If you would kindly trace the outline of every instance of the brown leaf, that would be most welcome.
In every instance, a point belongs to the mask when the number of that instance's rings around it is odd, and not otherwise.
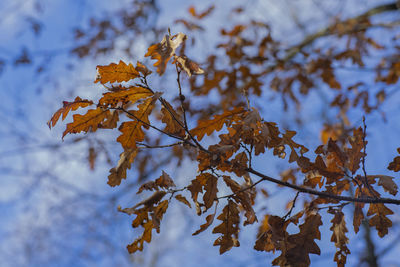
[[[184,126],[183,121],[181,117],[173,108],[168,102],[165,102],[166,106],[165,107],[163,103],[163,106],[161,110],[162,114],[162,122],[166,124],[166,126],[164,130],[165,131],[169,133],[184,137],[185,133],[185,132],[182,126],[183,124]]]
[[[167,189],[171,187],[175,187],[175,185],[173,181],[168,174],[163,171],[162,170],[162,175],[157,179],[154,181],[150,181],[146,183],[143,184],[139,189],[137,193],[138,194],[142,192],[143,190],[147,190],[151,191],[154,190],[158,190],[161,188]]]
[[[182,44],[182,42],[186,40],[186,35],[182,33],[178,33],[177,35],[169,36],[165,35],[162,41],[149,47],[147,52],[144,56],[157,60],[154,64],[155,67],[157,67],[157,71],[161,76],[165,72],[166,66],[171,57],[175,54],[175,50]]]
[[[163,188],[167,189],[171,187],[175,187],[176,186],[171,178],[168,174],[163,171],[162,170],[162,174],[157,180],[156,178],[155,184],[160,187]]]
[[[388,168],[388,169],[393,171],[396,172],[400,171],[400,156],[396,156],[393,160],[393,161],[389,163]],[[397,148],[398,153],[400,154],[400,148]]]
[[[367,217],[375,214],[369,221],[369,225],[371,226],[375,226],[378,232],[378,235],[381,237],[385,236],[388,232],[388,227],[389,229],[392,225],[392,224],[391,220],[387,218],[387,215],[391,215],[394,212],[382,204],[378,203],[380,204],[371,204],[367,213]]]
[[[153,94],[149,89],[141,87],[133,86],[123,90],[114,92],[110,92],[103,94],[103,97],[99,100],[99,104],[104,106],[117,107],[119,103],[122,105],[129,103],[129,102],[133,104],[137,102],[139,100],[144,99],[153,95]]]
[[[135,78],[140,77],[139,73],[134,67],[131,63],[128,65],[124,62],[121,59],[118,64],[112,63],[111,64],[106,66],[102,66],[98,65],[97,70],[98,74],[96,78],[95,83],[99,82],[102,84],[104,84],[108,82],[114,83],[115,82],[121,82],[128,81]]]
[[[213,223],[215,216],[216,209],[214,213],[207,216],[206,217],[206,223],[202,224],[201,226],[200,224],[200,229],[199,229],[191,235],[197,235],[202,232],[206,230],[206,229]]]
[[[349,249],[348,249],[347,245],[349,241],[347,237],[346,238],[346,233],[348,232],[344,218],[344,214],[340,211],[335,211],[332,213],[336,216],[331,220],[332,224],[331,228],[329,229],[332,231],[331,242],[334,242],[337,249],[337,250],[334,257],[334,261],[337,262],[338,266],[345,266],[346,261],[347,257],[350,253]]]
[[[200,74],[204,74],[204,70],[196,63],[185,56],[177,56],[175,59],[175,60],[180,68],[184,70],[190,78],[193,74],[195,74],[199,75]]]
[[[363,131],[360,126],[360,128],[354,130],[353,133],[353,137],[350,137],[349,140],[351,147],[347,152],[348,158],[348,162],[347,166],[350,171],[351,171],[353,175],[359,168],[359,164],[364,154],[365,153],[361,152],[364,146],[363,139]]]
[[[153,97],[147,99],[141,104],[138,107],[139,110],[131,111],[129,112],[134,116],[129,116],[136,121],[131,121],[122,123],[119,129],[122,133],[117,139],[117,142],[120,142],[124,149],[131,148],[136,149],[136,142],[140,142],[144,140],[144,133],[141,127],[145,127],[147,128],[150,123],[148,117],[151,113],[154,107],[154,104],[158,97],[156,93]]]
[[[180,194],[179,194],[175,196],[175,200],[176,199],[181,202],[188,206],[190,208],[191,208],[191,204],[189,202],[185,197]]]
[[[91,130],[92,132],[96,131],[101,122],[106,119],[109,115],[110,111],[109,110],[105,110],[101,108],[97,108],[97,109],[88,110],[88,111],[85,115],[75,114],[73,117],[73,121],[72,123],[68,123],[66,129],[63,134],[63,139],[66,134],[76,133],[83,132],[81,131],[87,132]]]
[[[355,233],[358,233],[360,225],[361,225],[363,218],[364,220],[364,215],[362,209],[364,205],[363,203],[355,203],[355,209],[353,217],[353,224]]]
[[[120,158],[116,167],[110,169],[110,173],[108,177],[108,184],[111,186],[115,186],[120,185],[122,179],[126,179],[126,170],[130,168],[132,163],[133,163],[138,151],[137,149],[126,149],[125,151],[121,153]]]
[[[139,250],[140,251],[142,251],[144,242],[150,243],[151,241],[152,236],[153,222],[151,221],[149,221],[143,224],[144,230],[144,231],[141,237],[137,239],[131,244],[127,246],[128,252],[132,254]]]
[[[137,60],[137,65],[135,69],[138,71],[145,77],[151,74],[153,72],[149,70],[145,65],[138,61]]]
[[[393,181],[394,177],[385,175],[367,175],[367,178],[370,179],[379,178],[378,185],[383,187],[384,191],[389,193],[395,196],[396,195],[398,191],[398,187],[396,183]]]
[[[203,200],[205,205],[206,210],[210,208],[213,204],[215,199],[216,199],[218,190],[217,184],[218,180],[214,175],[208,174],[207,180],[205,186],[204,185],[205,192],[203,196]]]
[[[320,255],[321,251],[317,244],[315,243],[314,239],[321,239],[321,234],[318,227],[322,225],[321,216],[318,214],[310,214],[302,225],[300,225],[300,232],[289,236],[287,242],[288,251],[283,251],[278,258],[274,259],[272,263],[275,265],[287,266],[310,266],[310,261],[309,254],[316,254]]]
[[[230,200],[229,200],[227,205],[224,208],[221,214],[216,218],[223,222],[214,228],[212,232],[214,234],[218,233],[223,234],[216,239],[213,245],[216,246],[220,246],[220,254],[222,254],[229,250],[234,246],[236,247],[240,246],[238,239],[239,227],[240,219],[239,215],[239,211],[236,203]]]
[[[198,126],[190,131],[193,136],[197,136],[199,141],[201,141],[205,134],[210,135],[215,131],[220,131],[225,123],[227,126],[231,121],[236,119],[236,115],[243,113],[245,110],[241,107],[237,107],[232,110],[228,111],[226,111],[220,115],[215,115],[213,119],[209,120],[201,120],[198,122]]]
[[[83,108],[93,104],[93,102],[85,99],[83,101],[80,97],[76,97],[74,101],[72,102],[63,101],[63,107],[56,111],[52,117],[46,124],[50,127],[48,128],[54,127],[57,122],[58,121],[60,116],[62,115],[62,119],[63,121],[71,110],[74,111],[78,109],[79,108]]]

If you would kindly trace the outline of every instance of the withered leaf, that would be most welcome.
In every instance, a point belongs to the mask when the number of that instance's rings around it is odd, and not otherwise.
[[[132,86],[124,90],[114,92],[110,92],[103,94],[103,97],[99,100],[99,104],[104,106],[117,107],[118,104],[126,104],[129,102],[133,104],[137,102],[138,100],[143,99],[144,99],[153,95],[153,94],[149,89],[141,87],[136,86]]]
[[[289,236],[287,242],[288,250],[283,252],[278,258],[274,259],[272,263],[275,265],[286,266],[284,265],[295,266],[310,266],[310,261],[309,254],[316,254],[320,255],[321,251],[317,244],[315,243],[314,239],[321,239],[321,234],[318,227],[322,225],[321,217],[318,213],[316,214],[310,214],[302,225],[300,225],[300,232]]]
[[[213,223],[215,216],[216,213],[212,213],[214,214],[207,215],[206,218],[206,223],[205,223],[201,225],[200,224],[200,229],[199,229],[192,234],[194,237],[194,235],[198,235],[200,233],[204,231]]]
[[[88,110],[88,111],[85,115],[75,114],[73,117],[73,122],[67,124],[66,130],[63,133],[63,139],[66,134],[78,133],[83,131],[86,132],[90,131],[95,132],[103,120],[105,120],[109,115],[110,111],[101,108],[97,108],[97,109]]]
[[[128,66],[127,64],[121,60],[118,64],[112,63],[110,65],[102,66],[97,66],[97,68],[98,74],[96,78],[95,83],[99,82],[102,84],[104,84],[108,82],[114,83],[115,82],[121,82],[128,81],[135,78],[140,77],[139,73],[130,62]]]
[[[362,210],[362,209],[364,205],[363,203],[355,203],[355,209],[353,217],[353,224],[355,233],[358,233],[360,225],[361,225],[362,221],[364,218],[364,214]]]
[[[238,208],[236,203],[231,200],[229,200],[227,205],[224,208],[221,214],[216,218],[223,222],[214,228],[212,232],[214,234],[218,233],[223,234],[216,239],[213,245],[216,246],[220,246],[220,254],[222,254],[229,250],[233,247],[237,247],[241,245],[238,240],[239,226],[240,221],[239,212]]]
[[[220,131],[225,123],[226,124],[228,125],[231,121],[236,119],[236,115],[243,113],[245,110],[241,107],[235,107],[233,110],[227,111],[220,115],[215,115],[213,119],[207,120],[201,120],[198,122],[198,126],[190,131],[193,136],[197,136],[198,140],[201,141],[205,134],[210,135],[215,131]]]
[[[400,156],[396,156],[393,160],[393,161],[389,163],[388,168],[388,169],[393,171],[395,172],[399,172],[400,170]],[[397,148],[398,153],[400,154],[400,148]]]
[[[145,127],[147,128],[150,123],[148,117],[151,113],[154,107],[154,104],[157,99],[159,95],[155,94],[154,93],[153,97],[146,99],[143,103],[138,106],[138,110],[132,111],[129,113],[133,115],[129,117],[136,121],[130,121],[122,123],[119,129],[122,133],[117,139],[117,142],[120,142],[124,149],[129,148],[136,148],[136,142],[140,142],[144,140],[144,133],[141,127]]]
[[[171,57],[175,54],[175,51],[182,43],[187,38],[185,34],[181,33],[171,36],[165,35],[162,41],[149,47],[147,53],[144,55],[147,57],[151,56],[151,59],[155,59],[156,61],[154,64],[155,67],[157,67],[157,71],[161,76],[165,72],[166,66]]]
[[[204,70],[196,63],[185,56],[177,56],[175,59],[179,67],[185,71],[190,78],[193,74],[195,74],[199,75],[200,74],[204,74]]]
[[[46,124],[50,127],[48,128],[54,127],[57,122],[58,121],[60,116],[62,115],[62,119],[63,121],[71,110],[74,111],[78,109],[79,108],[83,108],[93,104],[93,102],[85,99],[83,101],[80,97],[76,97],[74,101],[72,102],[63,101],[63,107],[56,111],[52,117]]]
[[[166,124],[164,131],[169,132],[167,133],[175,134],[179,136],[184,136],[185,132],[182,126],[183,124],[184,126],[183,121],[181,117],[173,108],[168,102],[165,102],[165,107],[163,103],[163,106],[161,110],[162,114],[162,122]]]
[[[371,226],[375,226],[378,232],[378,235],[381,237],[385,236],[388,232],[388,227],[389,229],[392,225],[392,221],[386,217],[389,215],[393,214],[393,211],[388,208],[382,204],[380,203],[376,204],[372,204],[371,202],[369,209],[367,213],[367,216],[375,215],[369,220],[369,225]]]
[[[115,186],[120,185],[122,179],[126,179],[126,170],[130,168],[132,163],[133,163],[138,151],[137,149],[126,149],[125,151],[121,153],[120,158],[116,167],[110,169],[110,173],[108,177],[108,184],[111,186]]]
[[[218,190],[217,184],[218,180],[214,175],[208,174],[207,176],[207,180],[205,186],[204,185],[205,192],[203,196],[203,200],[205,205],[206,210],[210,208],[213,204],[215,199],[216,199]]]
[[[349,241],[347,237],[346,238],[346,233],[348,232],[344,218],[344,214],[340,211],[336,211],[335,213],[334,211],[334,217],[331,221],[332,225],[330,229],[332,231],[331,242],[334,242],[337,249],[337,250],[334,257],[334,261],[337,262],[338,266],[345,266],[346,261],[347,259],[347,255],[351,254],[349,249],[348,249],[347,245]]]
[[[128,252],[130,253],[134,253],[139,250],[140,251],[144,250],[143,249],[144,242],[150,243],[151,241],[152,236],[153,222],[151,221],[149,221],[143,224],[144,230],[144,231],[141,237],[137,239],[131,244],[127,246]]]
[[[367,175],[367,178],[379,178],[378,185],[383,187],[384,191],[389,193],[395,196],[396,195],[398,191],[398,187],[396,183],[393,181],[394,177],[385,175]]]
[[[150,181],[142,185],[139,189],[137,193],[138,194],[142,192],[143,190],[147,190],[151,191],[154,190],[158,190],[161,188],[167,189],[171,187],[175,187],[175,185],[173,181],[169,175],[163,171],[162,170],[162,175],[154,181]]]
[[[180,194],[179,194],[175,196],[175,200],[176,199],[181,202],[188,206],[190,208],[191,208],[191,204],[189,202],[185,197]]]

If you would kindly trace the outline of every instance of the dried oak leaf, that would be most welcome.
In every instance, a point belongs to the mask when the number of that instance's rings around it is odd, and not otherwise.
[[[353,175],[359,168],[359,164],[364,154],[362,150],[364,146],[363,137],[364,133],[361,127],[359,128],[354,130],[353,132],[353,136],[349,138],[349,141],[351,145],[351,148],[346,151],[347,152],[348,160],[347,167],[352,173]]]
[[[97,66],[97,76],[95,82],[95,83],[99,82],[102,84],[104,84],[108,82],[114,83],[115,82],[121,82],[128,81],[135,78],[140,77],[139,73],[131,63],[127,64],[121,60],[118,64],[112,63],[110,65],[102,66]]]
[[[183,127],[182,126],[184,125],[183,121],[181,117],[173,108],[168,102],[165,102],[165,106],[164,103],[161,110],[162,116],[162,122],[166,124],[164,131],[173,134],[183,137],[185,136],[185,132]]]
[[[137,193],[138,194],[145,190],[149,190],[150,191],[154,190],[158,190],[161,188],[167,189],[171,187],[175,187],[176,186],[171,178],[168,174],[163,171],[162,170],[162,175],[154,181],[151,181],[144,184],[140,187]]]
[[[214,131],[220,131],[222,128],[224,124],[228,125],[233,121],[237,119],[237,115],[238,115],[246,111],[241,107],[235,107],[233,110],[227,111],[220,115],[215,115],[213,119],[209,120],[202,120],[198,121],[198,126],[190,131],[193,136],[197,136],[198,139],[200,142],[206,133],[209,137]]]
[[[199,229],[191,235],[197,235],[202,232],[206,230],[213,222],[216,214],[216,208],[214,213],[207,216],[206,217],[206,223],[205,223],[201,225],[200,224],[200,229]]]
[[[392,221],[386,217],[389,215],[393,214],[393,211],[388,208],[383,204],[377,203],[379,204],[370,204],[369,211],[368,209],[367,216],[375,215],[369,220],[369,225],[371,226],[375,226],[378,232],[378,235],[381,237],[385,236],[388,232],[388,227],[389,229],[392,225]]]
[[[184,70],[190,78],[193,74],[199,75],[202,74],[204,74],[204,70],[195,62],[183,55],[184,56],[177,56],[176,55],[175,60],[180,68]]]
[[[137,60],[137,65],[135,69],[138,71],[145,77],[151,74],[153,72],[149,70],[145,65],[138,61]]]
[[[114,108],[118,106],[118,104],[122,105],[126,104],[130,102],[132,104],[136,103],[139,100],[144,99],[153,95],[153,94],[149,89],[141,87],[133,86],[123,90],[112,92],[104,93],[102,98],[99,100],[99,104],[103,106],[109,106]]]
[[[398,187],[396,183],[393,181],[394,177],[385,175],[367,175],[367,177],[369,180],[377,178],[379,179],[378,184],[378,185],[383,187],[384,191],[389,193],[393,195],[394,196],[396,195],[398,191]]]
[[[55,125],[59,119],[59,118],[62,114],[62,119],[63,121],[71,110],[74,111],[78,109],[79,108],[83,108],[93,104],[93,102],[89,100],[83,99],[83,101],[80,97],[76,97],[74,101],[72,102],[63,101],[63,107],[56,111],[52,117],[47,123],[50,129],[55,126]]]
[[[190,208],[191,208],[191,204],[189,202],[185,197],[180,194],[179,194],[175,196],[175,200],[176,199],[182,203],[186,205]]]
[[[241,245],[238,240],[239,226],[240,220],[238,207],[236,203],[231,200],[229,200],[227,205],[224,208],[221,214],[216,218],[223,222],[215,227],[212,232],[214,234],[218,233],[223,234],[216,239],[213,245],[216,246],[220,246],[220,254],[222,254],[229,250],[233,247],[237,247]]]
[[[130,111],[128,117],[132,118],[135,121],[130,121],[122,123],[118,130],[123,133],[117,138],[117,142],[120,142],[124,149],[131,148],[136,149],[136,142],[140,142],[144,140],[144,133],[142,127],[148,128],[148,126],[150,123],[148,118],[152,111],[154,107],[155,102],[160,95],[156,93],[152,97],[145,100],[142,104],[138,105],[138,110]]]
[[[144,250],[143,249],[144,242],[151,243],[152,233],[153,226],[154,226],[152,221],[149,221],[143,224],[144,230],[143,234],[131,244],[127,246],[128,252],[132,254],[139,250],[140,251]]]
[[[98,128],[107,129],[113,129],[117,127],[117,124],[119,120],[119,114],[117,110],[113,110],[111,111],[110,111],[103,122],[102,121],[98,127]]]
[[[393,161],[389,163],[388,169],[393,171],[396,172],[400,171],[400,156],[396,156],[393,160]],[[397,148],[398,153],[400,154],[400,148]]]
[[[331,221],[332,225],[330,229],[332,231],[331,242],[334,242],[337,249],[336,254],[335,252],[334,261],[338,263],[336,264],[339,266],[345,266],[346,261],[347,259],[347,255],[351,254],[349,249],[348,249],[347,245],[349,241],[347,237],[346,238],[346,233],[348,232],[342,211],[332,211],[334,215],[334,217]]]
[[[122,179],[126,179],[126,169],[130,169],[131,165],[134,161],[139,150],[135,149],[126,149],[125,151],[121,153],[120,158],[116,167],[110,169],[110,173],[108,177],[108,181],[107,183],[111,186],[115,186],[120,185]]]
[[[208,174],[207,180],[205,185],[204,188],[205,192],[203,196],[203,200],[205,205],[205,210],[208,210],[213,204],[217,196],[218,189],[217,185],[218,179],[214,175]]]
[[[98,107],[97,109],[88,110],[88,111],[85,115],[75,114],[73,117],[73,122],[67,124],[66,130],[63,133],[62,139],[67,134],[77,133],[82,132],[82,131],[87,132],[91,130],[92,132],[96,131],[100,124],[109,116],[110,112],[109,110],[103,109]]]
[[[179,33],[172,36],[165,35],[162,41],[149,47],[145,57],[149,57],[149,56],[153,59],[158,60],[154,64],[155,67],[157,67],[157,71],[161,76],[165,72],[166,66],[171,57],[175,54],[175,50],[186,40],[187,36],[183,33]]]
[[[353,224],[355,233],[358,233],[359,229],[360,226],[364,218],[364,214],[362,210],[363,206],[364,208],[364,203],[354,203],[355,207],[353,219]]]
[[[294,235],[290,235],[287,239],[287,247],[283,250],[281,255],[277,258],[273,260],[272,264],[282,266],[294,266],[305,267],[310,265],[310,261],[309,254],[316,254],[320,255],[320,249],[316,243],[315,243],[314,239],[321,239],[321,234],[318,227],[322,225],[321,216],[318,214],[312,214],[307,217],[305,221],[300,227],[300,232]]]
[[[287,225],[288,227],[289,222],[277,216],[265,215],[261,225],[260,226],[258,232],[258,238],[255,244],[254,249],[258,251],[267,251],[267,252],[271,251],[275,252],[277,250],[281,250],[285,251],[287,248],[283,245],[286,243],[286,239],[288,235],[286,231]]]
[[[245,185],[243,188],[235,181],[228,176],[223,176],[223,180],[232,191],[235,195],[234,194],[233,199],[238,203],[240,203],[243,208],[245,212],[246,222],[245,220],[244,225],[252,224],[257,221],[257,218],[252,206],[253,202],[253,197],[251,194],[251,189],[243,190],[241,189],[245,189],[250,185]]]

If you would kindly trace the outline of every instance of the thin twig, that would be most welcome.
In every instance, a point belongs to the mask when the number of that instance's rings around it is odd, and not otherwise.
[[[296,194],[296,195],[292,202],[293,203],[290,209],[285,216],[281,217],[285,220],[290,216],[295,206],[296,201],[300,193],[299,190]]]
[[[362,138],[363,144],[363,155],[361,159],[362,161],[362,169],[364,176],[364,182],[370,193],[376,198],[378,198],[375,193],[372,189],[368,181],[367,175],[365,167],[365,158],[367,154],[366,153],[366,143],[367,145],[366,138],[366,131],[367,127],[365,121],[365,117],[364,115],[362,119],[363,123],[363,134]]]
[[[185,142],[182,141],[178,142],[166,145],[151,145],[139,142],[135,143],[138,145],[142,146],[146,148],[164,148],[171,147],[184,144],[184,143]]]

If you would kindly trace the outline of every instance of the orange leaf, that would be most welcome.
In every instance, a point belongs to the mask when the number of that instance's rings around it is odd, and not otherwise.
[[[124,90],[114,92],[110,92],[103,94],[103,97],[99,100],[99,104],[105,106],[117,107],[118,103],[125,104],[129,102],[133,104],[137,102],[138,100],[146,98],[152,96],[153,94],[149,89],[141,87],[132,86]]]
[[[226,124],[228,125],[231,121],[236,119],[235,116],[244,112],[245,110],[241,107],[237,107],[230,111],[226,111],[222,114],[220,115],[215,115],[213,119],[209,120],[201,120],[198,122],[198,126],[190,131],[193,136],[197,136],[200,142],[206,133],[209,137],[214,131],[220,131],[225,123]]]
[[[54,127],[57,122],[58,121],[60,116],[62,115],[62,119],[63,121],[71,110],[74,111],[78,109],[79,108],[83,108],[93,104],[93,102],[89,100],[83,100],[79,97],[76,97],[74,101],[72,102],[63,101],[63,107],[58,110],[46,124],[50,127],[48,128]]]
[[[108,177],[108,184],[111,186],[115,186],[120,185],[122,179],[126,179],[126,170],[130,168],[139,150],[135,149],[128,149],[121,153],[120,158],[116,167],[110,169],[110,174]]]
[[[97,66],[98,75],[96,78],[95,83],[99,82],[102,84],[104,84],[108,82],[114,83],[115,82],[121,82],[128,81],[135,78],[140,77],[139,73],[134,67],[131,63],[128,65],[124,62],[121,59],[118,64],[112,63],[110,65],[104,66]]]
[[[136,142],[140,142],[144,140],[144,133],[141,127],[145,127],[147,128],[150,123],[148,117],[154,107],[154,104],[157,99],[159,95],[155,94],[152,98],[148,98],[145,102],[139,105],[137,111],[131,111],[129,116],[136,121],[131,121],[122,123],[119,129],[122,133],[117,139],[117,142],[120,142],[124,149],[131,148],[136,148]]]
[[[164,131],[169,132],[167,133],[175,134],[179,136],[184,136],[184,130],[181,125],[184,125],[181,117],[173,108],[168,102],[165,102],[166,106],[165,107],[163,103],[163,106],[161,110],[162,114],[162,122],[166,124]]]
[[[187,38],[185,34],[181,33],[176,34],[178,35],[171,36],[165,35],[162,41],[149,47],[147,52],[144,56],[157,60],[154,64],[155,67],[157,67],[157,71],[161,76],[165,72],[166,66],[171,57],[175,54],[175,51],[182,43]]]
[[[68,123],[66,129],[63,134],[63,139],[66,134],[76,133],[83,132],[81,131],[87,132],[91,130],[92,132],[96,131],[100,123],[104,120],[109,116],[110,112],[109,110],[105,110],[101,108],[99,108],[92,110],[88,110],[88,111],[85,115],[75,114],[73,117],[73,121],[72,123]]]

